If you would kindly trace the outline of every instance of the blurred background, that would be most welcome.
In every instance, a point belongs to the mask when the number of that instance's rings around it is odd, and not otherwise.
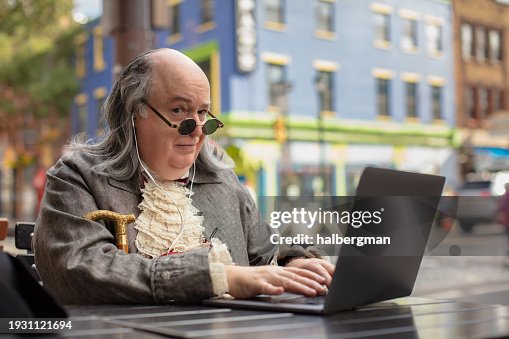
[[[34,220],[44,188],[44,173],[62,154],[64,146],[71,136],[84,132],[89,138],[100,137],[106,127],[99,111],[117,75],[132,58],[143,50],[159,47],[175,48],[190,56],[203,68],[211,81],[213,110],[227,125],[214,139],[236,160],[238,177],[257,196],[286,195],[352,195],[361,171],[367,164],[447,176],[446,194],[457,194],[467,182],[479,182],[484,194],[503,195],[505,179],[494,183],[496,174],[509,170],[509,57],[509,6],[506,0],[417,0],[413,1],[383,0],[149,0],[42,1],[1,0],[0,5],[0,115],[3,122],[0,128],[0,182],[1,194],[0,215],[16,219]]]
[[[471,282],[476,286],[493,286],[486,294],[494,301],[509,303],[507,284],[509,270],[500,270],[502,258],[481,257],[487,248],[490,255],[505,255],[509,244],[497,216],[497,207],[509,178],[509,0],[93,0],[0,0],[0,217],[9,218],[10,223],[20,220],[34,221],[45,186],[45,172],[64,153],[64,146],[72,136],[82,133],[91,139],[99,138],[107,127],[101,117],[101,108],[117,76],[136,55],[147,49],[167,47],[182,51],[199,64],[211,80],[212,110],[227,126],[212,138],[237,162],[236,173],[257,200],[263,213],[265,196],[302,196],[353,195],[363,167],[371,165],[446,176],[445,195],[474,197],[448,215],[441,213],[437,255],[456,256],[467,250],[480,257],[458,262],[426,257],[417,284],[417,294],[449,298],[447,286],[457,287],[459,282]],[[430,287],[441,278],[444,295]]]

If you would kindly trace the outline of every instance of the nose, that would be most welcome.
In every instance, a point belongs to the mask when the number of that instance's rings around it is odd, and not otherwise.
[[[191,133],[190,135],[194,137],[199,137],[203,134],[202,125],[198,124],[197,124],[194,129]]]
[[[190,134],[191,136],[196,137],[200,137],[203,133],[203,128],[202,130],[203,124],[203,122],[199,119],[199,115],[196,113],[188,117],[194,120],[196,124],[194,129],[193,130]]]

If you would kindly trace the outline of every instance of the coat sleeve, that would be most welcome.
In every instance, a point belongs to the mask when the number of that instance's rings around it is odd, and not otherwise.
[[[180,254],[148,259],[136,253],[127,254],[116,248],[113,235],[99,222],[85,220],[82,216],[90,211],[98,209],[94,193],[87,183],[79,166],[60,161],[57,165],[48,171],[48,181],[39,216],[36,223],[34,242],[34,250],[37,269],[45,286],[52,290],[58,299],[65,304],[149,303],[164,303],[172,301],[181,301],[192,302],[213,296],[208,259],[208,249],[204,248]]]
[[[270,236],[275,233],[275,230],[269,227],[260,214],[252,197],[248,190],[240,184],[239,196],[241,213],[241,219],[245,235],[246,233],[246,243],[249,262],[250,266],[257,265],[266,265],[274,263],[278,254],[278,246],[270,241]]]

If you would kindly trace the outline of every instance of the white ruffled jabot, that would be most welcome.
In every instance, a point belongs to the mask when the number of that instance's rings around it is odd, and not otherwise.
[[[135,245],[139,253],[148,258],[155,258],[168,253],[171,245],[171,252],[183,252],[203,246],[205,238],[203,234],[204,229],[202,225],[203,218],[192,204],[192,192],[179,182],[157,180],[159,187],[149,179],[142,191],[142,201],[138,206],[141,211],[133,226],[138,232],[135,241]],[[214,238],[210,240],[212,246],[209,256],[210,274],[215,296],[221,296],[228,291],[228,287],[224,265],[230,265],[234,264],[226,245],[221,243],[219,239]],[[183,232],[177,240],[179,234],[183,226]],[[165,189],[166,195],[161,189]]]
[[[183,233],[173,245],[172,252],[183,252],[197,248],[203,245],[205,239],[203,235],[204,228],[202,226],[203,217],[198,215],[198,210],[191,204],[192,200],[186,196],[192,193],[179,182],[171,181],[161,181],[157,183],[169,194],[167,195],[150,180],[146,184],[142,191],[143,200],[138,206],[141,212],[135,222],[135,229],[139,230],[135,242],[138,251],[143,255],[151,258],[158,257],[166,253],[181,231],[181,225],[183,228]]]

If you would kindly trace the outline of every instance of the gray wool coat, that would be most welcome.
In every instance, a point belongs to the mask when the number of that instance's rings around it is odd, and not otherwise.
[[[208,259],[208,248],[202,248],[184,253],[149,259],[133,252],[136,230],[129,224],[129,244],[130,250],[128,254],[116,248],[112,224],[108,222],[89,221],[82,217],[89,212],[100,209],[138,216],[140,212],[137,206],[141,201],[140,182],[139,177],[128,181],[118,181],[99,174],[91,169],[102,160],[80,152],[76,152],[59,160],[47,173],[47,186],[35,228],[34,249],[36,266],[44,285],[54,293],[59,301],[65,304],[150,303],[165,303],[175,301],[194,302],[213,296]],[[225,170],[212,173],[197,168],[193,188],[193,205],[203,213],[206,238],[218,227],[215,237],[227,244],[236,265],[260,265],[269,264],[277,251],[277,246],[270,243],[269,238],[272,231],[261,218],[249,193],[239,182],[232,170]]]

